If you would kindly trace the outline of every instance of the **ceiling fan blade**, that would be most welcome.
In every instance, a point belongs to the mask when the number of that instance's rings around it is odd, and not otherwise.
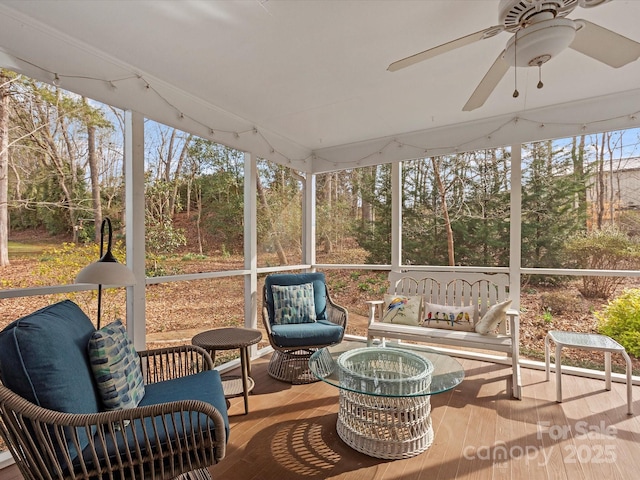
[[[582,19],[574,20],[581,28],[577,29],[575,38],[569,47],[575,50],[610,66],[616,68],[621,67],[636,60],[640,57],[640,43],[598,25]]]
[[[463,108],[463,111],[471,111],[482,106],[488,98],[509,69],[511,67],[503,57],[506,52],[503,50],[493,64],[473,93]]]
[[[475,42],[484,39],[491,37],[504,30],[504,26],[493,26],[483,30],[457,39],[399,60],[390,64],[386,70],[394,72],[400,69],[408,67],[417,63]]]

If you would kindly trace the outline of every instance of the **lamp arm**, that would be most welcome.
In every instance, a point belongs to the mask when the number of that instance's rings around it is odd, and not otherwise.
[[[107,216],[107,218],[103,219],[101,227],[100,253],[100,257],[101,257],[99,261],[104,262],[117,262],[111,251],[112,247],[112,225],[110,220]],[[104,236],[105,230],[105,226],[108,227],[108,232],[107,251],[103,254]]]

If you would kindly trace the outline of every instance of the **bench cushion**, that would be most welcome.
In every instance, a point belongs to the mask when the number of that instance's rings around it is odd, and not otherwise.
[[[441,328],[453,330],[470,331],[474,331],[474,324],[475,308],[473,305],[467,306],[448,306],[429,303],[425,303],[425,326],[436,328]]]
[[[502,322],[506,322],[506,314],[512,303],[511,298],[494,305],[489,309],[475,327],[475,331],[480,334],[485,335],[494,333]]]
[[[448,345],[461,345],[465,344],[471,347],[491,349],[501,351],[510,351],[512,346],[512,338],[507,335],[502,335],[488,336],[479,334],[475,332],[471,332],[425,327],[415,327],[403,325],[376,322],[370,325],[368,333],[369,337],[385,337],[424,342],[440,343]]]
[[[415,296],[393,295],[386,294],[384,297],[384,311],[382,321],[386,323],[394,323],[417,326],[421,325],[422,321],[421,317],[422,311],[422,296]]]

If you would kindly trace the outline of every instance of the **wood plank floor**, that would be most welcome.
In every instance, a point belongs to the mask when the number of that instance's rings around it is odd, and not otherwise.
[[[614,383],[610,392],[604,391],[604,382],[565,375],[563,379],[564,403],[555,403],[555,380],[546,382],[544,372],[523,368],[524,395],[521,401],[510,399],[510,369],[506,366],[461,359],[467,377],[457,389],[431,397],[435,440],[429,450],[413,458],[393,461],[372,458],[354,451],[342,442],[335,431],[338,407],[338,390],[321,382],[303,386],[294,386],[273,380],[266,373],[266,360],[253,361],[253,371],[256,387],[250,398],[250,413],[245,416],[241,399],[233,399],[230,411],[231,433],[226,458],[210,470],[215,479],[279,480],[302,478],[361,480],[468,479],[636,479],[640,470],[640,387],[634,387],[634,407],[637,415],[627,416],[625,385]]]
[[[231,399],[230,417],[231,431],[225,460],[210,469],[214,479],[265,480],[314,479],[376,480],[531,479],[636,479],[640,471],[640,387],[634,387],[634,416],[627,416],[625,385],[614,383],[610,392],[604,391],[604,381],[564,375],[563,380],[564,403],[555,403],[555,378],[546,383],[543,371],[522,369],[524,393],[522,401],[510,399],[510,369],[506,366],[461,359],[467,377],[455,390],[431,397],[435,440],[429,450],[410,459],[393,461],[377,459],[356,452],[342,442],[335,430],[338,407],[338,390],[322,382],[294,386],[271,379],[266,372],[267,358],[252,362],[252,373],[256,386],[249,400],[250,412],[245,416],[242,398]],[[0,480],[20,478],[14,466],[0,472]]]

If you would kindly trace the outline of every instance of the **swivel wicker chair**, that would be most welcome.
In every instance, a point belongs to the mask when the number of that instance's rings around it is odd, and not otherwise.
[[[137,407],[107,410],[96,408],[95,383],[90,378],[86,339],[94,327],[80,309],[68,300],[42,309],[13,323],[0,333],[0,372],[3,382],[0,386],[0,433],[25,479],[87,479],[211,479],[207,467],[223,459],[229,428],[225,400],[220,378],[208,353],[199,347],[183,346],[138,352],[146,392]],[[55,404],[66,404],[59,408]]]
[[[329,356],[326,347],[341,343],[347,326],[348,312],[345,308],[334,303],[329,294],[323,273],[303,273],[301,274],[273,274],[266,277],[263,292],[263,304],[262,317],[269,341],[274,350],[268,368],[269,375],[276,379],[295,384],[311,383],[318,380],[311,372],[308,365],[309,359],[314,352],[321,350]],[[307,294],[301,292],[301,288],[306,288]],[[291,302],[299,304],[291,307]],[[307,293],[311,290],[311,298]]]

